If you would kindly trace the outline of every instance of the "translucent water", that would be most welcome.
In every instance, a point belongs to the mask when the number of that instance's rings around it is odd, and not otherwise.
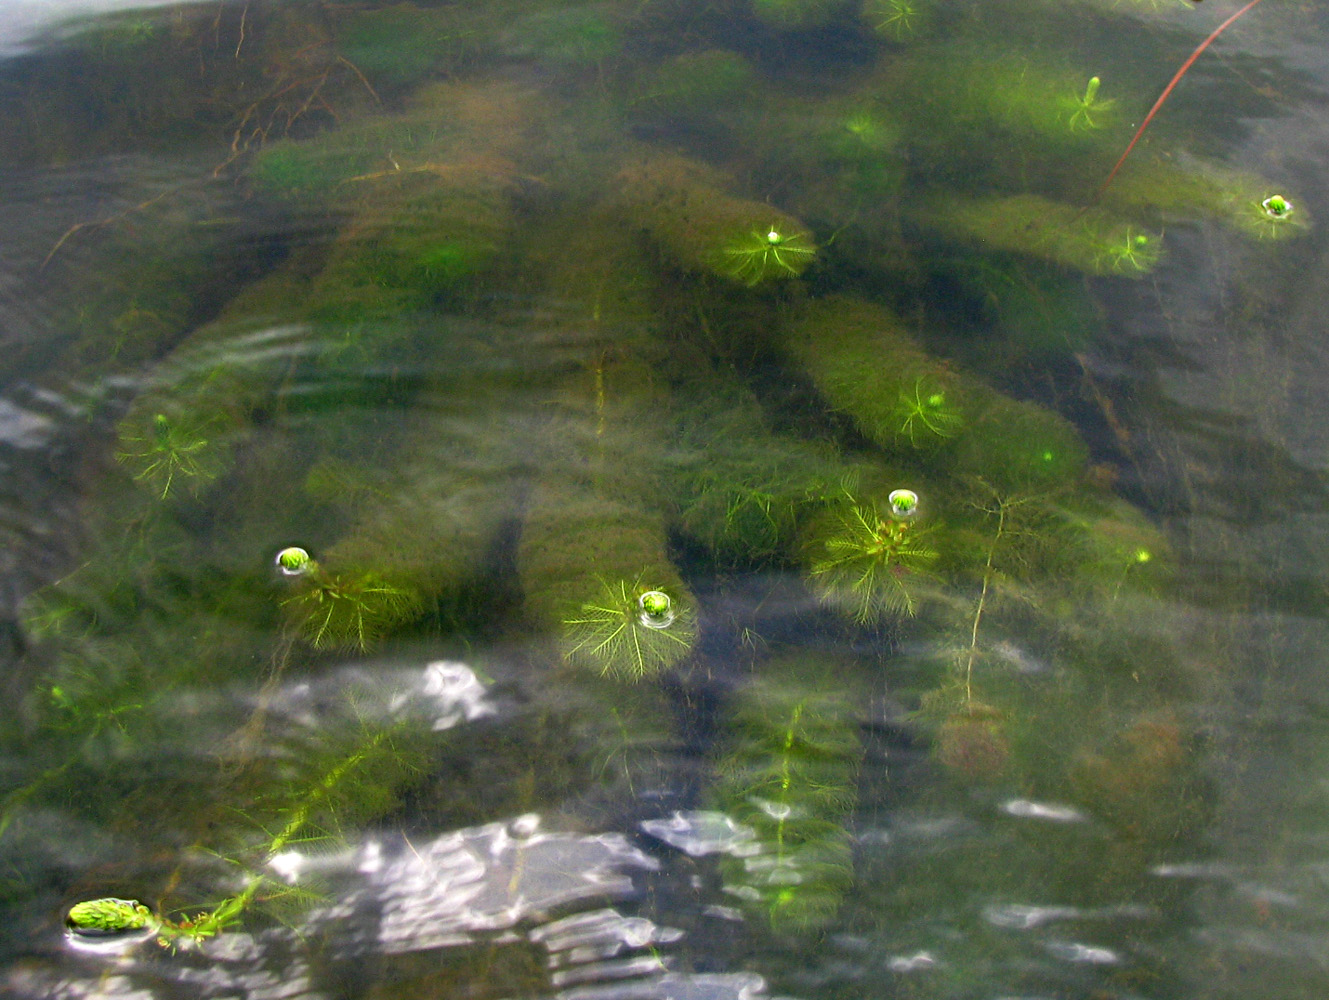
[[[1324,16],[1303,4],[1258,3],[1200,56],[1108,186],[1111,169],[1175,68],[1238,6],[1142,0],[986,3],[921,0],[509,0],[339,4],[242,1],[199,4],[0,5],[0,600],[7,713],[0,717],[0,993],[21,997],[560,998],[564,1000],[1323,996],[1327,986],[1325,613],[1329,593],[1323,161],[1329,138]]]

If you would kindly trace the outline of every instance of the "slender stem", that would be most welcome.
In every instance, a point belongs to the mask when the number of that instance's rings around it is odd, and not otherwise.
[[[998,500],[998,523],[987,556],[980,595],[971,627],[971,643],[968,651],[965,672],[965,692],[966,708],[972,708],[972,669],[976,655],[978,634],[992,575],[992,569],[995,552],[1004,532],[1004,524],[1007,507],[1006,503]]]
[[[1177,71],[1162,92],[1140,125],[1123,153],[1114,166],[1100,189],[1100,193],[1106,190],[1147,127],[1177,84],[1207,47],[1230,25],[1262,0],[1250,0],[1246,4],[1225,20],[1206,37]]]

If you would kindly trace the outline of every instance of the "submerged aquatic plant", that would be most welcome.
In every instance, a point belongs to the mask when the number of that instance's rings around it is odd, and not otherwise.
[[[306,550],[297,546],[290,546],[279,551],[275,558],[275,564],[283,575],[290,576],[301,576],[316,571],[317,565]]]
[[[856,775],[862,752],[850,700],[841,690],[827,691],[821,681],[779,676],[790,664],[773,663],[763,666],[764,681],[741,693],[734,721],[735,738],[732,750],[719,764],[720,782],[726,813],[755,836],[752,848],[736,854],[725,867],[725,882],[779,931],[809,931],[825,925],[834,916],[853,883],[853,860],[847,823],[857,801]],[[817,663],[818,676],[826,672],[827,664]],[[807,665],[794,663],[796,671]]]
[[[730,276],[751,287],[771,279],[797,277],[809,266],[816,256],[817,248],[812,242],[809,233],[801,231],[783,233],[773,224],[765,234],[755,230],[747,236],[734,241],[725,247],[726,269]]]
[[[191,491],[215,479],[221,469],[222,462],[207,434],[209,429],[206,421],[192,420],[177,421],[160,412],[153,415],[148,429],[125,429],[120,437],[124,447],[116,456],[117,460],[131,468],[134,479],[149,486],[160,500],[168,499],[177,489],[181,481],[187,481]]]
[[[106,936],[153,928],[156,924],[156,918],[150,909],[139,901],[114,897],[105,897],[75,903],[67,913],[66,924],[72,933],[83,936]]]
[[[899,519],[906,519],[911,518],[917,514],[919,501],[918,494],[912,490],[906,489],[894,489],[888,496],[888,502],[893,516]]]
[[[918,33],[925,16],[920,3],[915,0],[869,0],[864,9],[864,17],[872,24],[872,28],[877,34],[889,37],[898,42],[914,38]]]
[[[907,438],[912,447],[918,448],[953,436],[963,426],[963,417],[948,399],[945,390],[933,375],[920,375],[913,380],[912,385],[902,386],[898,394],[897,413],[900,436]]]
[[[565,656],[570,661],[587,665],[603,675],[634,681],[654,675],[678,662],[689,652],[696,636],[695,618],[691,609],[674,600],[663,590],[642,585],[639,578],[635,581],[601,579],[601,596],[583,605],[563,622]]]
[[[1257,202],[1248,206],[1249,227],[1260,239],[1277,239],[1305,229],[1305,219],[1297,211],[1292,201],[1281,194],[1272,194]]]
[[[1105,272],[1125,272],[1131,274],[1142,273],[1152,269],[1157,263],[1161,255],[1161,239],[1127,226],[1123,232],[1103,241],[1100,246],[1100,269]]]
[[[1072,132],[1081,132],[1095,130],[1102,126],[1101,117],[1115,105],[1115,100],[1100,101],[1097,97],[1101,82],[1099,76],[1094,76],[1089,79],[1083,96],[1074,98],[1072,111],[1068,119],[1068,126]]]
[[[929,568],[939,555],[929,542],[930,529],[921,529],[889,515],[884,518],[873,504],[852,501],[820,522],[810,541],[809,575],[821,601],[844,611],[861,624],[873,624],[885,614],[913,615],[918,607],[918,585],[929,578]]]
[[[306,641],[316,649],[358,649],[363,651],[392,629],[416,618],[423,611],[423,600],[416,590],[394,584],[372,570],[359,570],[333,573],[322,570],[311,560],[307,560],[304,570],[298,573],[299,581],[296,593],[282,601]]]

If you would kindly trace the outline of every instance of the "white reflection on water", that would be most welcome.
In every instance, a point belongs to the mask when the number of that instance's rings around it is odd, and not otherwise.
[[[643,831],[669,845],[694,857],[712,854],[724,854],[736,857],[746,857],[759,853],[760,847],[754,831],[749,827],[734,820],[723,812],[697,810],[693,811],[676,811],[669,818],[646,820],[640,824]]]
[[[27,51],[41,38],[53,30],[82,18],[123,11],[170,5],[179,5],[180,0],[0,0],[0,57],[11,56]]]
[[[197,997],[242,997],[248,1000],[323,1000],[326,994],[302,953],[303,943],[316,940],[333,963],[356,963],[376,955],[415,953],[499,941],[528,940],[546,952],[547,995],[560,1000],[756,1000],[764,996],[765,980],[751,972],[690,974],[670,970],[670,958],[660,950],[683,939],[683,932],[606,906],[548,920],[547,913],[575,905],[622,898],[633,892],[632,872],[656,869],[657,862],[614,832],[595,835],[543,831],[539,816],[527,816],[455,831],[419,843],[404,837],[372,839],[321,864],[329,880],[346,884],[337,902],[314,911],[296,929],[276,928],[256,935],[230,931],[196,949],[165,951],[151,944],[115,958],[65,955],[61,965],[29,963],[0,973],[0,994],[28,1000],[150,1000],[186,994]]]
[[[1023,799],[1012,799],[1002,804],[1001,809],[1011,816],[1062,823],[1084,822],[1087,818],[1082,812],[1070,806],[1054,803],[1046,803]]]
[[[586,898],[619,898],[632,892],[629,869],[655,869],[657,862],[630,845],[621,835],[609,833],[592,836],[540,832],[538,817],[527,816],[508,823],[497,823],[451,832],[426,843],[369,841],[361,850],[354,866],[365,879],[364,885],[315,915],[314,923],[354,927],[363,912],[374,912],[376,951],[400,953],[468,943],[476,933],[510,928],[525,919]]]

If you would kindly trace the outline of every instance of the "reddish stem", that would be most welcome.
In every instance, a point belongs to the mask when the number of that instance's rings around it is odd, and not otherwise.
[[[1180,67],[1164,89],[1136,131],[1127,147],[1110,172],[1100,191],[1105,191],[1112,181],[1147,127],[1177,84],[1207,47],[1230,25],[1262,0],[1250,0],[1246,4],[1226,19],[1206,37]]]

